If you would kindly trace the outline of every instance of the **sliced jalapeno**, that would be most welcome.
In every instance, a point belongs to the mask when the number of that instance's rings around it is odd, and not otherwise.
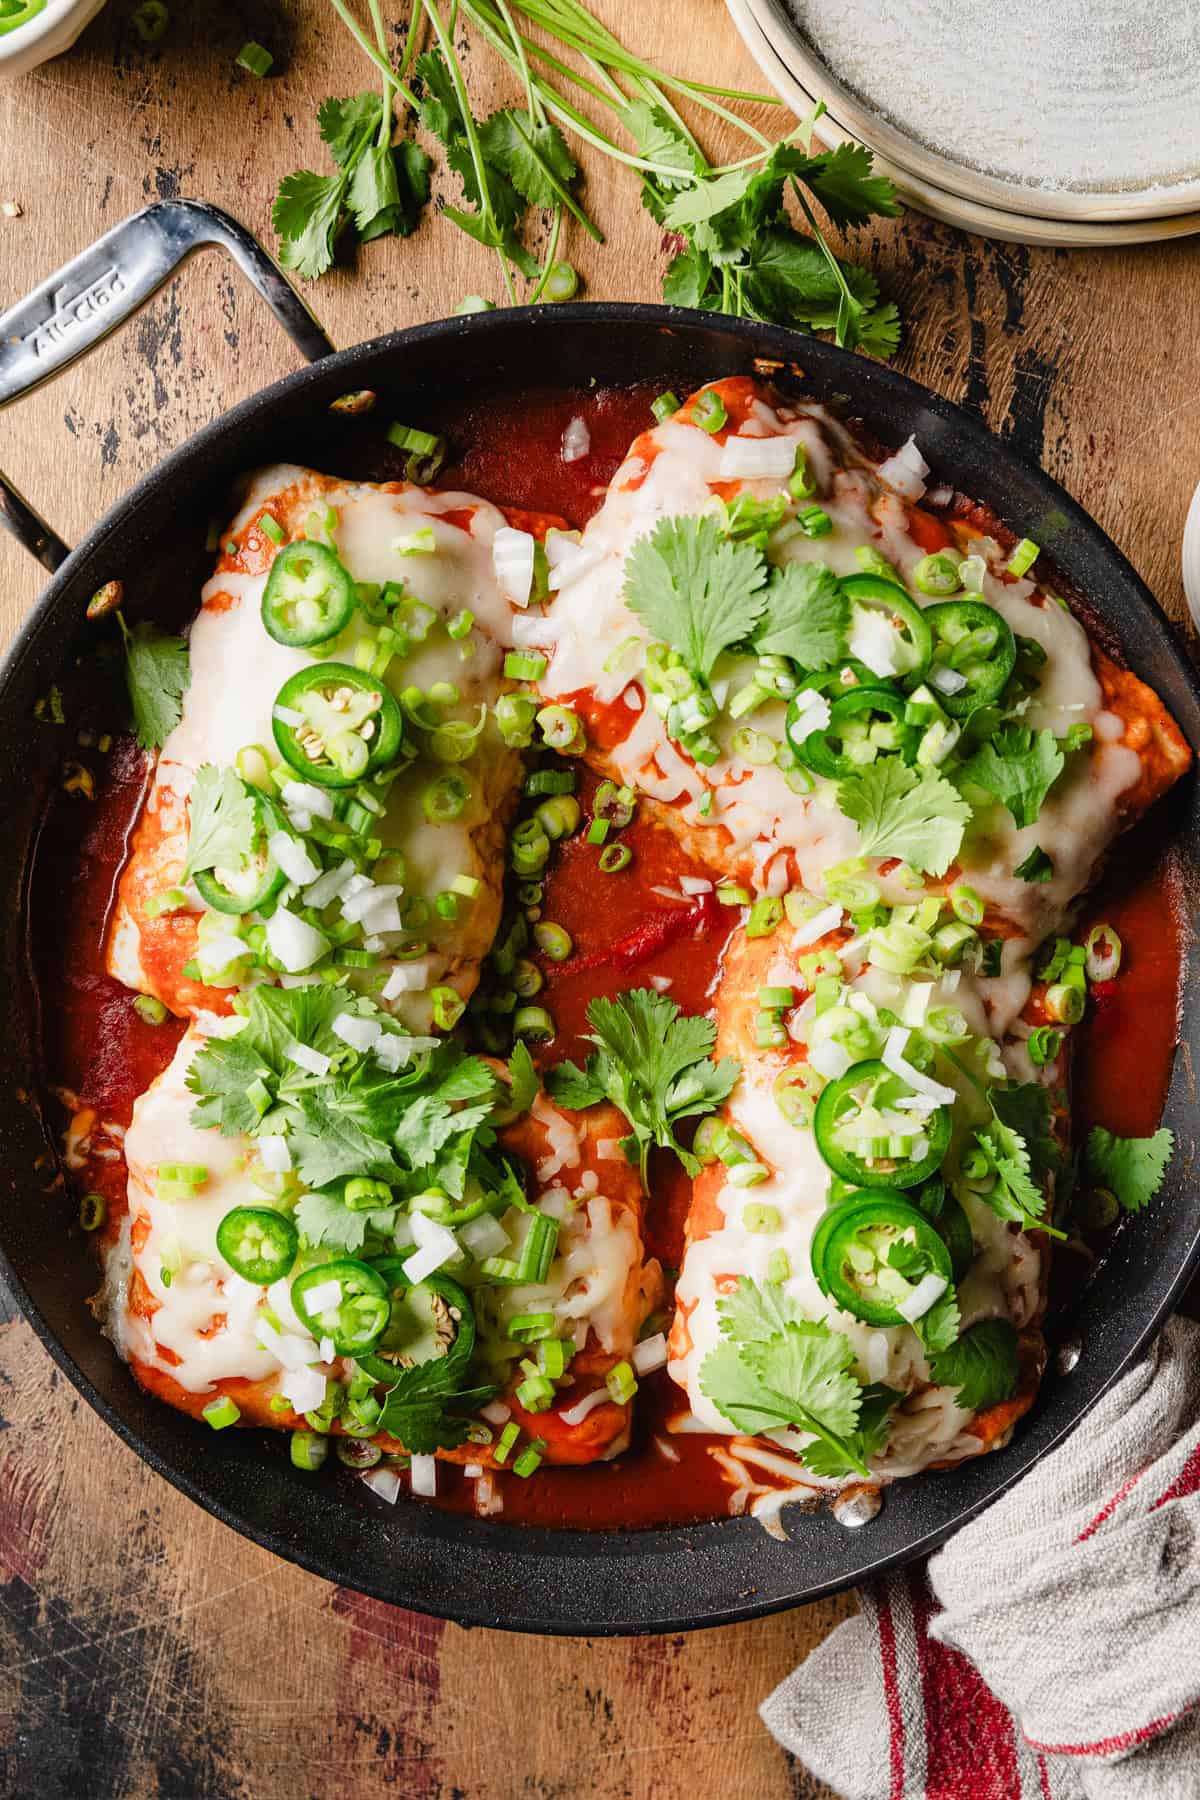
[[[899,753],[907,762],[915,752],[919,733],[905,721],[906,698],[896,689],[882,685],[860,684],[843,693],[831,706],[829,726],[802,736],[795,730],[803,715],[797,696],[789,704],[785,726],[792,749],[816,774],[839,780],[882,754]]]
[[[219,1223],[216,1233],[217,1250],[237,1275],[251,1282],[267,1286],[286,1276],[293,1266],[298,1250],[298,1232],[288,1215],[269,1208],[235,1207]]]
[[[403,1368],[444,1356],[448,1367],[466,1365],[473,1351],[476,1331],[473,1308],[466,1293],[460,1285],[439,1270],[414,1286],[404,1276],[404,1257],[394,1256],[373,1261],[371,1268],[385,1283],[390,1309],[387,1325],[370,1352],[355,1358],[363,1372],[381,1383],[394,1384]]]
[[[923,612],[933,639],[930,679],[947,714],[960,719],[999,698],[1012,674],[1016,659],[1016,643],[1009,625],[998,611],[982,601],[952,600],[929,607]],[[938,679],[941,669],[963,678],[964,687]]]
[[[325,662],[300,671],[286,681],[276,697],[272,723],[275,740],[284,759],[307,780],[329,787],[347,787],[394,761],[404,734],[400,709],[394,697],[378,679],[348,664]]]
[[[330,1337],[338,1354],[357,1357],[374,1346],[388,1326],[391,1307],[387,1282],[377,1269],[357,1259],[343,1258],[307,1268],[291,1284],[291,1299],[297,1315],[316,1338]],[[309,1297],[316,1294],[321,1305],[311,1307]]]
[[[268,846],[270,836],[276,831],[290,829],[280,811],[269,798],[244,783],[254,800],[255,816],[255,835],[249,856],[240,870],[196,870],[193,875],[194,884],[209,909],[228,914],[246,914],[260,910],[277,894],[287,878],[270,853]]]
[[[888,1327],[910,1323],[898,1308],[913,1294],[921,1279],[932,1272],[949,1285],[953,1277],[949,1250],[930,1221],[895,1191],[855,1192],[825,1213],[814,1234],[811,1252],[813,1273],[823,1293],[842,1309],[872,1326]]]
[[[876,1059],[855,1064],[842,1078],[828,1082],[816,1104],[813,1126],[815,1142],[823,1159],[836,1174],[863,1187],[906,1189],[918,1184],[939,1168],[949,1144],[952,1125],[950,1108],[941,1105],[922,1119],[895,1108],[895,1101],[909,1092],[907,1084]]]
[[[285,545],[273,560],[263,594],[261,614],[264,627],[273,640],[289,646],[306,647],[335,638],[351,619],[355,604],[355,583],[334,552],[323,544],[302,540]]]
[[[863,574],[843,577],[838,585],[850,604],[852,622],[850,642],[854,645],[854,615],[859,612],[873,612],[881,614],[889,621],[895,636],[893,667],[887,674],[907,683],[918,683],[928,667],[932,651],[932,636],[926,612],[896,583],[876,575]]]

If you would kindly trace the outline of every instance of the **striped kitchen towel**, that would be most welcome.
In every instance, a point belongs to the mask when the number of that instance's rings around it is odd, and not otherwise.
[[[846,1800],[1200,1800],[1200,1325],[1176,1317],[1141,1362],[1105,1396],[1075,1434],[928,1562],[859,1592],[861,1615],[841,1625],[764,1703],[761,1716],[778,1741]]]

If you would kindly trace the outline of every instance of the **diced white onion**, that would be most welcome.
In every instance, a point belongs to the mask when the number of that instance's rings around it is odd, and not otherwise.
[[[276,704],[272,710],[272,717],[282,723],[294,729],[302,726],[305,722],[304,715],[289,708]]]
[[[289,1370],[305,1369],[319,1357],[318,1345],[311,1336],[303,1332],[279,1332],[266,1319],[260,1319],[256,1326],[256,1338],[259,1345]]]
[[[811,1047],[809,1054],[809,1064],[820,1074],[831,1080],[836,1080],[846,1073],[854,1059],[849,1051],[832,1039],[827,1039]]]
[[[910,1324],[927,1313],[946,1290],[948,1284],[945,1277],[932,1272],[922,1278],[908,1297],[896,1304],[896,1311]]]
[[[873,607],[860,605],[852,608],[852,621],[848,644],[849,652],[878,676],[889,677],[899,673],[898,655],[900,646],[899,632],[887,616]]]
[[[807,694],[802,697],[802,709],[791,724],[790,735],[793,741],[798,738],[806,737],[814,732],[827,730],[830,722],[831,709],[828,700],[823,696],[815,694]]]
[[[310,1315],[317,1315],[329,1308],[339,1306],[343,1296],[341,1283],[334,1278],[312,1288],[305,1298],[305,1304]]]
[[[341,909],[343,918],[349,923],[359,923],[378,906],[389,900],[397,899],[405,892],[401,883],[381,884],[370,883],[352,893],[348,892],[343,899]]]
[[[286,1137],[281,1135],[264,1135],[254,1140],[263,1167],[272,1173],[284,1173],[292,1169],[292,1158]]]
[[[651,986],[656,992],[663,993],[668,992],[673,984],[673,979],[667,976],[656,975],[649,977]]]
[[[217,937],[209,938],[198,946],[197,959],[205,969],[216,971],[224,968],[247,954],[247,945],[240,939],[230,933]]]
[[[682,891],[689,895],[696,895],[713,891],[713,882],[707,879],[687,876],[681,876],[679,885]]]
[[[356,872],[353,863],[347,858],[336,868],[321,875],[305,889],[303,897],[306,905],[319,909],[331,903],[345,892],[349,882]]]
[[[334,815],[335,803],[334,797],[330,790],[309,783],[288,781],[281,790],[281,798],[285,806],[295,807],[311,816],[332,819]]]
[[[620,1139],[606,1138],[597,1141],[595,1148],[595,1153],[598,1160],[605,1161],[624,1161],[625,1157],[620,1145]]]
[[[399,964],[393,969],[382,991],[382,998],[386,1001],[394,1000],[404,993],[421,991],[431,984],[431,966],[428,958]]]
[[[332,1021],[331,1030],[340,1040],[359,1052],[365,1053],[373,1049],[382,1035],[382,1027],[377,1020],[359,1017],[349,1013],[341,1013]]]
[[[563,434],[562,447],[562,461],[571,463],[588,455],[591,445],[590,434],[585,421],[580,417],[573,417],[569,422]]]
[[[390,1033],[380,1038],[373,1051],[377,1061],[390,1072],[395,1072],[412,1061],[417,1054],[436,1048],[441,1039],[431,1036],[413,1036]]]
[[[559,632],[558,622],[537,611],[529,613],[518,613],[511,618],[509,632],[513,645],[518,648],[551,648],[557,643]]]
[[[928,497],[930,504],[936,506],[943,506],[948,504],[953,497],[953,489],[948,485],[942,484],[929,492]]]
[[[403,1212],[398,1212],[393,1233],[393,1240],[396,1248],[401,1251],[411,1249],[415,1242],[409,1215]]]
[[[322,873],[320,867],[302,842],[287,832],[280,831],[271,835],[268,841],[268,849],[272,858],[289,880],[301,887],[311,883]]]
[[[325,1376],[317,1369],[301,1367],[288,1370],[280,1384],[280,1391],[289,1401],[296,1412],[305,1413],[319,1409],[325,1398],[327,1385]]]
[[[331,1057],[307,1045],[294,1041],[285,1046],[284,1055],[290,1061],[319,1077],[327,1075],[331,1066]]]
[[[480,1416],[490,1423],[496,1425],[502,1425],[508,1422],[511,1417],[511,1408],[500,1400],[495,1400],[480,1408]]]
[[[589,574],[605,560],[606,551],[591,546],[587,549],[575,544],[569,553],[565,551],[550,571],[548,577],[548,586],[551,591],[557,591],[568,583],[573,582]]]
[[[639,1375],[646,1374],[665,1366],[668,1361],[666,1336],[660,1332],[639,1342],[634,1349],[630,1360],[635,1371]]]
[[[376,900],[363,915],[360,922],[364,933],[364,947],[377,951],[383,948],[382,943],[373,941],[383,934],[401,932],[403,927],[398,901],[393,896]]]
[[[929,678],[931,685],[943,694],[950,695],[963,691],[968,685],[967,678],[958,671],[948,667],[939,665],[931,670]]]
[[[939,1105],[953,1105],[957,1098],[956,1091],[924,1074],[905,1059],[904,1052],[910,1034],[907,1027],[897,1026],[890,1030],[883,1050],[882,1061],[890,1071],[900,1076],[913,1088],[914,1092],[925,1095]]]
[[[889,1371],[890,1351],[887,1337],[884,1331],[873,1331],[867,1337],[864,1359],[868,1380],[873,1383],[883,1381]]]
[[[561,1421],[570,1426],[578,1425],[599,1405],[609,1399],[607,1387],[600,1387],[560,1414]]]
[[[321,932],[283,907],[278,907],[266,923],[265,932],[268,949],[289,973],[299,973],[311,967],[329,948],[329,941]]]
[[[477,1479],[483,1475],[484,1471],[482,1465],[477,1463],[468,1463],[463,1466],[463,1476],[469,1479]]]
[[[437,1495],[437,1471],[436,1458],[429,1454],[412,1454],[410,1461],[410,1486],[412,1494],[431,1499]]]
[[[459,1245],[454,1233],[420,1211],[413,1211],[409,1216],[418,1250],[404,1262],[404,1275],[413,1285],[420,1282],[459,1254]]]
[[[393,1469],[376,1467],[362,1473],[360,1480],[388,1504],[395,1504],[401,1489],[400,1478]]]
[[[651,886],[650,891],[658,897],[677,902],[681,901],[683,897],[679,891],[664,884],[656,884]]]
[[[843,917],[843,909],[839,904],[832,903],[797,925],[791,941],[793,947],[798,948],[814,943],[831,931],[840,927]]]
[[[635,684],[631,684],[624,689],[621,697],[626,707],[636,713],[640,713],[645,705],[641,689]]]
[[[925,493],[925,478],[929,473],[929,467],[918,450],[914,436],[910,436],[897,452],[877,467],[878,478],[907,500],[918,501]]]
[[[948,993],[956,992],[961,979],[961,970],[953,969],[941,975],[941,984],[944,991]]]
[[[502,1255],[509,1247],[508,1235],[494,1216],[486,1214],[463,1225],[458,1234],[461,1242],[477,1260],[481,1261],[488,1257]]]
[[[790,476],[795,466],[796,444],[792,439],[780,436],[753,438],[742,436],[729,436],[724,444],[719,465],[719,475],[723,480],[764,478],[783,479]]]
[[[493,565],[497,581],[502,593],[513,605],[523,608],[528,606],[532,589],[535,557],[535,540],[530,533],[505,526],[497,529],[493,541]]]
[[[580,533],[551,529],[546,534],[543,545],[549,568],[553,570],[559,567],[561,563],[577,553],[580,540]]]
[[[320,1340],[319,1349],[320,1360],[324,1363],[329,1363],[333,1361],[336,1355],[336,1347],[332,1338],[324,1335]]]

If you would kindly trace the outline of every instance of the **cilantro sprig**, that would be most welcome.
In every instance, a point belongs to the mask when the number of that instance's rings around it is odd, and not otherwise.
[[[1164,1126],[1149,1137],[1135,1138],[1118,1136],[1099,1126],[1089,1131],[1085,1149],[1085,1168],[1090,1181],[1111,1191],[1123,1209],[1132,1212],[1140,1212],[1158,1192],[1165,1177],[1166,1168],[1174,1149],[1174,1133]]]
[[[882,858],[893,857],[937,877],[944,875],[957,855],[971,810],[949,781],[935,770],[914,770],[896,757],[884,757],[838,783],[838,808],[859,827],[860,854]]]
[[[197,872],[218,868],[237,869],[248,859],[257,831],[257,813],[254,799],[246,784],[232,768],[203,764],[198,771],[189,798],[189,831],[187,855],[183,875],[184,880]]]
[[[710,1060],[716,1033],[711,1019],[683,1014],[676,1003],[651,989],[633,989],[612,1000],[599,997],[588,1006],[589,1039],[596,1047],[583,1067],[565,1060],[547,1073],[547,1087],[552,1097],[571,1109],[582,1109],[608,1098],[626,1116],[632,1131],[621,1143],[629,1160],[639,1164],[643,1186],[648,1189],[648,1158],[653,1144],[674,1151],[693,1177],[700,1171],[698,1162],[677,1138],[678,1124],[711,1112],[729,1095],[741,1071],[735,1059]]]
[[[855,1351],[846,1337],[823,1322],[808,1320],[780,1286],[741,1277],[732,1293],[717,1302],[723,1342],[705,1357],[699,1377],[701,1391],[731,1424],[749,1436],[794,1426],[816,1440],[800,1451],[801,1458],[814,1473],[831,1478],[853,1473],[868,1477],[868,1458],[879,1453],[886,1441],[888,1413],[901,1395],[883,1386],[864,1387],[851,1372]]]
[[[1016,1392],[1019,1376],[1017,1332],[1010,1321],[996,1318],[979,1322],[930,1358],[931,1379],[937,1384],[958,1390],[957,1401],[964,1409],[980,1413],[1011,1398]]]
[[[308,278],[316,278],[332,267],[337,239],[348,223],[362,243],[389,234],[405,236],[413,231],[428,200],[431,159],[411,137],[392,143],[394,127],[390,92],[382,95],[367,92],[343,99],[326,98],[318,110],[318,128],[336,169],[327,176],[303,168],[281,182],[272,210],[272,222],[281,240],[280,259],[283,265]]]

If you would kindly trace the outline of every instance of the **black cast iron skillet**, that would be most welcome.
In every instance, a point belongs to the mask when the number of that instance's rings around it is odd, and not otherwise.
[[[267,1548],[330,1579],[386,1600],[468,1623],[587,1635],[687,1629],[743,1618],[820,1597],[931,1550],[1061,1441],[1168,1315],[1200,1253],[1200,1217],[1188,1177],[1196,1143],[1188,1058],[1200,1049],[1200,993],[1185,985],[1179,1055],[1166,1114],[1181,1143],[1163,1191],[1144,1215],[1128,1220],[1068,1319],[1038,1403],[1009,1448],[952,1471],[900,1484],[868,1527],[850,1532],[826,1513],[789,1516],[786,1544],[748,1520],[625,1534],[574,1533],[452,1516],[408,1501],[389,1508],[356,1481],[314,1480],[293,1469],[281,1444],[260,1433],[213,1433],[143,1394],[98,1330],[84,1302],[97,1277],[66,1194],[46,1191],[33,1163],[48,1141],[24,1094],[39,1091],[37,999],[28,974],[24,921],[29,864],[54,764],[38,765],[27,725],[33,705],[79,647],[85,602],[101,583],[120,577],[136,611],[160,593],[196,592],[205,573],[204,525],[238,472],[279,458],[327,467],[330,400],[359,386],[379,390],[395,416],[426,422],[449,393],[519,392],[532,386],[612,384],[662,377],[678,388],[771,361],[783,386],[799,386],[789,367],[801,363],[803,391],[845,406],[890,445],[914,433],[932,469],[1051,551],[1122,646],[1131,666],[1160,693],[1194,746],[1200,747],[1200,688],[1166,620],[1130,565],[1058,485],[1021,462],[975,419],[883,366],[783,330],[661,307],[612,304],[506,311],[412,328],[338,354],[257,245],[221,213],[175,202],[127,221],[0,322],[0,405],[56,371],[148,297],[197,243],[218,242],[236,256],[306,356],[319,360],[239,405],[165,460],[109,512],[73,554],[0,482],[5,520],[54,573],[0,673],[0,772],[6,851],[2,864],[7,1012],[0,1050],[0,1238],[4,1271],[24,1312],[56,1361],[93,1406],[152,1467],[219,1518]],[[1194,780],[1172,796],[1170,826],[1190,869],[1200,864],[1200,807]]]

